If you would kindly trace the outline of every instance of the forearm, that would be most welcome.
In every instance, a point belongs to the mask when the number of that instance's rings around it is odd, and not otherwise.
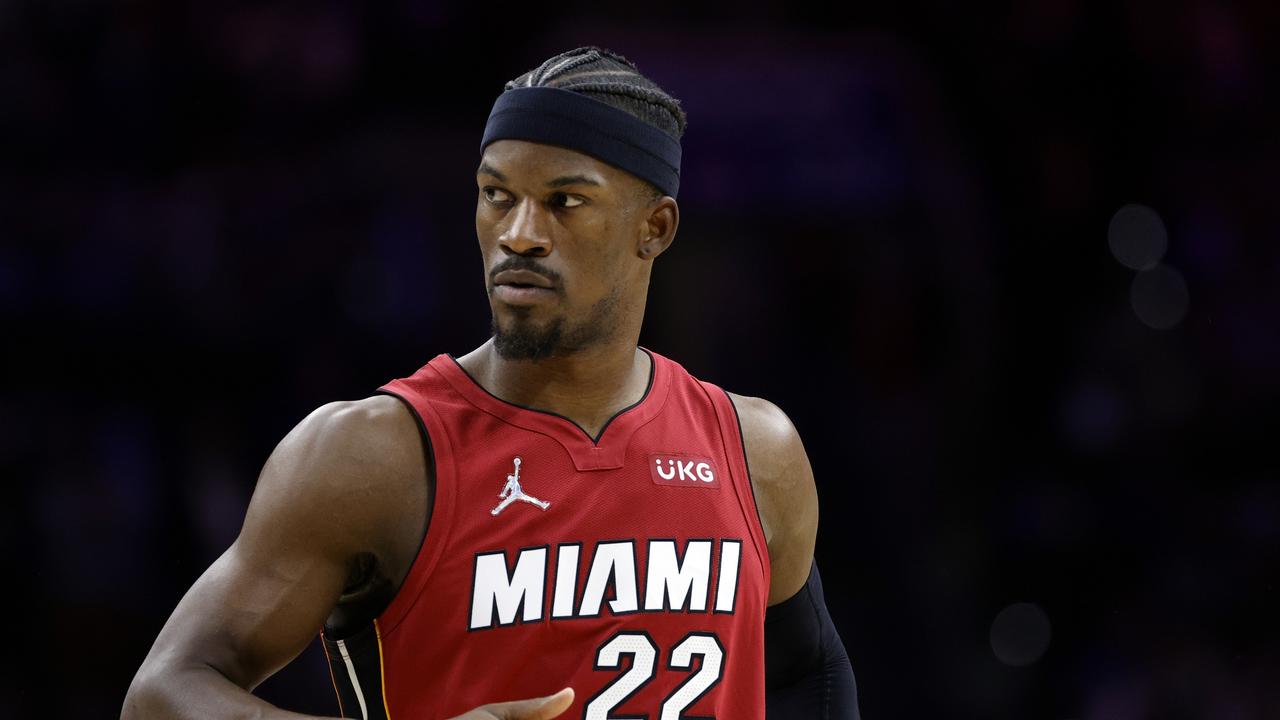
[[[817,720],[855,720],[859,718],[856,685],[851,665],[842,641],[827,611],[819,574],[814,563],[804,587],[791,598],[770,608],[766,620],[766,715],[771,719],[803,718]]]
[[[793,718],[811,718],[815,720],[859,720],[856,685],[850,662],[841,647],[840,652],[834,652],[822,665],[813,667],[793,678],[789,684],[769,687],[766,693],[766,717],[772,720],[783,720]]]
[[[318,720],[312,717],[279,709],[235,684],[215,669],[205,664],[197,664],[184,668],[168,668],[150,667],[145,663],[131,684],[123,706],[120,720]]]

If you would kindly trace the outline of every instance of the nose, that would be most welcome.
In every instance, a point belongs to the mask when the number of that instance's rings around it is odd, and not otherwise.
[[[509,224],[498,240],[502,248],[514,254],[544,257],[550,254],[552,244],[548,213],[533,198],[523,198],[508,215]]]

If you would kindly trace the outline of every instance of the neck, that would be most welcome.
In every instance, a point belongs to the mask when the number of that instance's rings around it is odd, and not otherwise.
[[[504,359],[497,352],[492,338],[477,349],[458,359],[459,364],[486,390],[504,401],[565,416],[577,424],[593,438],[597,437],[605,424],[619,411],[640,401],[648,388],[652,363],[648,355],[637,347],[633,337],[624,343],[608,343],[568,355],[533,361]]]

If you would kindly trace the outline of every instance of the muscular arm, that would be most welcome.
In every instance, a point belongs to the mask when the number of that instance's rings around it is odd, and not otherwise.
[[[341,595],[354,562],[370,555],[382,566],[399,574],[392,580],[399,585],[423,534],[428,490],[425,463],[417,428],[407,409],[395,398],[381,396],[354,402],[334,403],[315,410],[278,445],[263,468],[240,534],[231,547],[194,583],[168,620],[138,672],[126,697],[121,718],[302,718],[274,707],[250,694],[259,683],[299,654],[314,638]]]
[[[739,415],[752,484],[768,546],[772,577],[768,601],[771,606],[793,596],[806,582],[815,546],[818,521],[818,499],[811,466],[799,436],[789,419],[777,406],[764,399],[732,394],[729,394]]]
[[[767,711],[768,717],[855,720],[859,717],[852,669],[841,640],[829,616],[813,557],[818,519],[818,500],[812,469],[798,433],[781,409],[762,399],[730,394],[740,419],[749,469],[770,558],[771,580],[765,626]]]

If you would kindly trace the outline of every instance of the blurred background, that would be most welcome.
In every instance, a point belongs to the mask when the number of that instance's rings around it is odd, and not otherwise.
[[[1265,3],[1048,0],[977,9],[966,3],[792,4],[721,2],[699,11],[661,0],[606,13],[596,2],[516,7],[422,0],[360,2],[0,1],[0,307],[6,368],[0,405],[4,567],[11,647],[0,681],[0,717],[114,717],[131,677],[180,595],[235,537],[259,469],[279,438],[319,404],[362,397],[441,352],[464,353],[486,339],[489,319],[473,225],[477,147],[490,104],[505,82],[559,51],[590,43],[618,50],[684,103],[688,115],[678,243],[657,264],[642,343],[732,391],[771,398],[789,413],[807,443],[823,502],[818,552],[833,613],[855,666],[866,718],[1280,718],[1280,487],[1275,456],[1280,394],[1280,159],[1276,86],[1280,5]],[[337,714],[323,657],[316,643],[258,692],[292,710]]]

